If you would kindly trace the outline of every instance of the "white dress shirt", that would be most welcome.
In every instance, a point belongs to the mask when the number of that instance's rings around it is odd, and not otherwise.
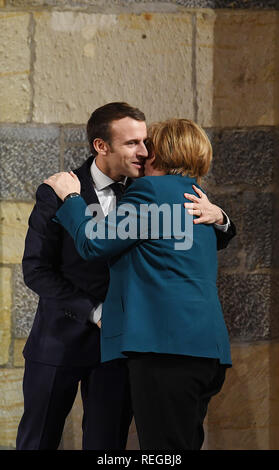
[[[93,180],[94,188],[105,218],[111,210],[112,211],[116,206],[116,197],[113,189],[109,187],[115,181],[106,175],[98,168],[94,159],[90,169],[91,175]],[[96,306],[96,307],[92,309],[89,319],[91,322],[96,323],[101,319],[102,313],[102,302]],[[230,223],[228,216],[222,211],[225,217],[226,221],[225,225],[220,225],[214,224],[216,228],[223,231],[227,231]],[[119,183],[126,184],[127,178],[125,179]]]
[[[98,168],[94,159],[90,169],[91,175],[93,180],[94,188],[105,218],[111,210],[112,211],[116,206],[116,197],[113,189],[109,187],[112,183],[115,183],[115,181],[106,175]],[[101,319],[102,311],[102,303],[101,303],[93,309],[90,314],[90,321],[97,323]],[[127,178],[119,182],[125,184],[127,179]]]

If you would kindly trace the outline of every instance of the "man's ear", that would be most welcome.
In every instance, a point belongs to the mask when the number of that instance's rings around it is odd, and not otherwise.
[[[99,154],[100,154],[104,156],[107,155],[109,148],[109,147],[108,143],[103,140],[104,139],[99,138],[95,138],[93,142],[93,144],[94,148],[98,155]]]

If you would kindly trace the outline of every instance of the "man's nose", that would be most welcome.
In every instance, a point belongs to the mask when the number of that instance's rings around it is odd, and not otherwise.
[[[140,146],[139,151],[139,155],[144,158],[147,158],[148,156],[148,151],[146,147],[144,141]]]

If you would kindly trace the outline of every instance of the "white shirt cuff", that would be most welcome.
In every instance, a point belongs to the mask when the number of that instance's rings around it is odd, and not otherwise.
[[[230,221],[226,213],[221,209],[223,214],[225,218],[225,224],[220,225],[218,224],[214,224],[214,226],[215,228],[224,232],[227,232],[229,228],[230,224]]]
[[[90,313],[89,317],[89,321],[93,323],[97,324],[97,322],[101,319],[102,313],[102,303],[101,303],[96,307],[94,307]]]

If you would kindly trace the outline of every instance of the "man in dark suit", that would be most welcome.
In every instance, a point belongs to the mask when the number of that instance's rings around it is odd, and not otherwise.
[[[37,189],[35,206],[30,216],[23,260],[23,272],[26,285],[40,296],[37,310],[32,328],[24,349],[25,369],[23,385],[24,401],[24,412],[18,429],[17,450],[58,449],[66,418],[72,407],[80,383],[83,405],[83,449],[125,449],[132,412],[126,363],[122,359],[100,364],[100,332],[97,325],[109,283],[109,271],[106,261],[100,259],[96,262],[84,261],[77,253],[72,239],[62,227],[54,222],[53,218],[61,202],[52,189],[44,184]],[[136,178],[144,175],[144,159],[148,156],[145,145],[146,131],[145,117],[142,112],[124,103],[111,103],[95,110],[87,124],[88,138],[92,156],[75,172],[81,183],[81,193],[87,205],[100,204],[104,216],[112,209],[131,178]],[[224,248],[235,233],[232,221],[226,232],[216,230],[219,248]],[[114,124],[126,118],[129,125],[120,132],[114,129]],[[214,221],[220,223],[220,209],[216,208]],[[115,184],[120,173],[121,180],[116,189]]]

